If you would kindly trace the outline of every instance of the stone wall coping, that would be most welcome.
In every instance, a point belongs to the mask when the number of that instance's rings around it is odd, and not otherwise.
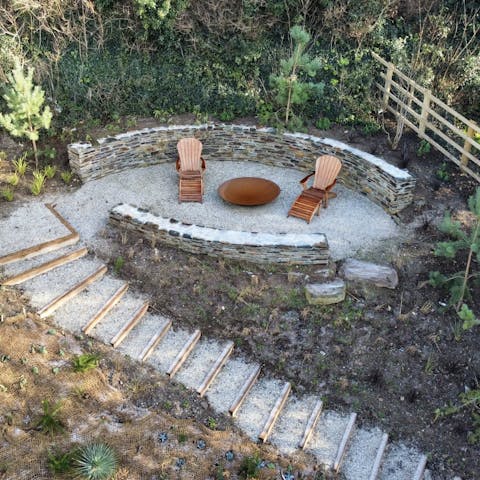
[[[131,218],[142,224],[151,224],[156,226],[160,230],[177,233],[180,236],[187,236],[188,238],[197,239],[207,242],[215,242],[228,243],[232,245],[304,247],[311,247],[319,245],[328,247],[327,237],[321,233],[300,234],[296,233],[262,233],[219,229],[196,225],[186,224],[173,219],[162,217],[129,204],[120,204],[112,208],[112,213]]]
[[[191,124],[183,125],[174,125],[154,127],[136,130],[98,139],[100,145],[113,141],[120,140],[151,133],[170,131],[219,129],[217,130],[239,130],[273,134],[277,133],[276,129],[271,127],[261,127],[238,124],[222,124],[207,123],[195,125]],[[337,140],[325,137],[319,137],[307,134],[297,132],[293,133],[283,132],[283,137],[310,141],[315,144],[325,144],[335,148],[349,152],[359,157],[380,168],[387,173],[397,179],[410,179],[411,175],[408,171],[400,169],[380,158],[368,153],[350,146]],[[88,142],[78,142],[69,145],[69,149],[77,152],[92,148],[92,144]]]
[[[284,133],[283,135],[288,137],[304,139],[305,140],[309,140],[316,144],[319,143],[328,145],[351,153],[366,160],[371,163],[379,167],[384,171],[393,177],[399,179],[410,179],[411,175],[407,170],[403,170],[391,164],[380,158],[351,146],[340,141],[334,139],[323,137],[318,137],[306,134],[298,133]]]

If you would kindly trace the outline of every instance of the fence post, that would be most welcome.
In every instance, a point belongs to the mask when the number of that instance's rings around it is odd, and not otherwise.
[[[462,165],[465,166],[467,165],[469,160],[467,154],[471,152],[471,148],[472,146],[470,142],[466,140],[465,140],[463,148],[464,153],[462,153],[461,162]],[[475,129],[471,126],[468,126],[467,135],[469,138],[473,139],[475,133]]]
[[[426,124],[428,123],[429,110],[431,98],[431,90],[423,90],[423,95],[424,95],[422,104],[421,113],[419,121],[419,128],[418,135],[421,139],[425,133]]]
[[[391,87],[392,79],[394,71],[394,66],[392,63],[388,63],[387,72],[386,71],[385,81],[383,101],[383,107],[386,109],[388,105]]]

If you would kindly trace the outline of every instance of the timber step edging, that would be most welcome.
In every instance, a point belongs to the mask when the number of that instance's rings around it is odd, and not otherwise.
[[[50,204],[44,204],[54,215],[70,232],[70,234],[29,247],[4,255],[0,257],[0,266],[26,259],[60,249],[77,243],[80,239],[79,235],[70,223],[57,212],[54,205]]]
[[[129,287],[128,283],[125,283],[117,289],[109,299],[105,303],[90,319],[82,328],[83,333],[89,335],[93,328],[107,315],[122,298],[127,291]]]
[[[262,431],[258,437],[264,444],[267,441],[278,418],[286,402],[291,390],[291,385],[288,381],[284,386],[278,398],[270,412],[269,416],[264,426]]]
[[[77,295],[90,285],[92,283],[103,277],[107,271],[107,266],[103,265],[98,268],[98,269],[65,292],[59,295],[46,305],[37,311],[37,313],[41,318],[45,318],[52,314],[54,311],[69,300]]]
[[[132,318],[127,320],[116,334],[110,341],[110,344],[114,347],[112,348],[117,348],[123,341],[131,331],[140,321],[147,311],[149,306],[149,302],[144,302],[133,315]]]
[[[53,259],[40,265],[36,266],[17,274],[7,278],[6,280],[0,282],[4,286],[11,286],[16,285],[48,272],[56,268],[74,261],[88,254],[88,249],[85,247],[82,248]]]

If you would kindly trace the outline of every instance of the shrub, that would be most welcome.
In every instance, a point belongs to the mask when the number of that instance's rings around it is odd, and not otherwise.
[[[18,63],[15,68],[7,77],[10,86],[5,93],[4,97],[11,112],[4,114],[0,113],[0,125],[4,127],[12,136],[28,138],[32,143],[35,160],[36,168],[38,168],[38,154],[36,142],[38,141],[40,129],[48,129],[50,126],[52,114],[48,105],[42,109],[45,94],[41,88],[33,85],[33,68],[28,69],[26,76],[21,66]]]
[[[64,426],[62,422],[58,417],[58,415],[61,409],[61,402],[58,402],[53,405],[51,405],[49,400],[43,400],[42,405],[43,413],[37,425],[37,428],[44,433],[52,435],[58,433],[62,433],[64,430]]]
[[[113,477],[117,470],[118,464],[115,452],[110,446],[102,443],[95,443],[80,448],[76,454],[73,463],[73,470],[78,477],[85,480],[107,480]]]
[[[19,182],[20,178],[18,174],[15,172],[7,179],[8,183],[12,186],[17,186]]]
[[[13,201],[14,197],[14,192],[12,188],[10,187],[4,188],[1,192],[2,197],[7,201]]]
[[[60,175],[64,183],[68,185],[71,183],[73,176],[73,172],[68,170],[64,170],[66,171],[62,171]]]
[[[24,176],[26,172],[28,169],[28,163],[26,160],[26,154],[21,155],[18,159],[13,160],[13,166],[14,164],[15,172],[20,176]]]
[[[51,165],[47,165],[46,167],[45,165],[43,172],[46,177],[46,178],[51,179],[55,176],[56,172],[56,166]]]
[[[242,461],[240,466],[239,471],[240,478],[245,479],[252,479],[256,477],[260,469],[259,470],[260,458],[256,453],[254,456],[248,456],[244,457]]]
[[[98,367],[100,357],[96,354],[81,354],[83,355],[75,356],[72,362],[73,371],[81,373]]]
[[[34,171],[33,172],[33,180],[30,188],[31,192],[34,196],[38,196],[41,192],[43,188],[45,181],[45,173],[41,171],[37,170],[36,170]]]

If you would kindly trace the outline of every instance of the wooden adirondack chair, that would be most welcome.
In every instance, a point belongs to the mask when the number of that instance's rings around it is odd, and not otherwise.
[[[178,142],[177,147],[178,155],[176,163],[176,168],[179,174],[179,202],[202,202],[202,196],[204,191],[203,174],[206,167],[204,159],[201,157],[202,149],[202,143],[195,138],[183,138]]]
[[[342,165],[340,160],[333,156],[325,155],[318,158],[316,162],[315,171],[304,178],[300,181],[303,188],[302,193],[297,197],[289,211],[287,216],[293,216],[304,219],[309,224],[315,213],[320,214],[320,208],[323,204],[326,209],[328,206],[328,199],[337,196],[331,190],[335,184],[338,175]],[[314,175],[313,187],[307,188],[307,180]]]

